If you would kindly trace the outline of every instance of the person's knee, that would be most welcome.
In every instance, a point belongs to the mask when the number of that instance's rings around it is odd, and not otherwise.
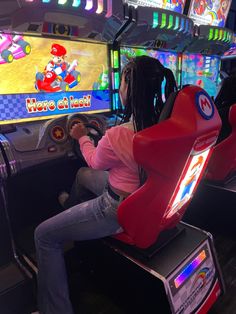
[[[77,180],[81,180],[80,181],[85,177],[86,177],[87,173],[88,173],[89,169],[88,167],[81,167],[77,172],[76,176]]]
[[[48,241],[47,237],[48,239],[48,230],[46,220],[44,223],[43,221],[40,225],[39,224],[36,228],[34,232],[34,237],[35,243],[43,242],[47,242]]]

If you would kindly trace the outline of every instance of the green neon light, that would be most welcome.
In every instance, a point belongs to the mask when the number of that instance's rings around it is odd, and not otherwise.
[[[179,18],[177,15],[176,17],[174,30],[177,30],[179,27]]]
[[[208,40],[212,40],[213,39],[214,29],[210,28],[209,33]]]
[[[114,67],[116,70],[119,66],[119,56],[118,51],[114,51]]]
[[[166,23],[167,17],[165,13],[162,14],[162,19],[160,28],[164,28],[166,25]]]
[[[169,15],[169,23],[167,29],[171,29],[173,26],[173,15]]]
[[[215,29],[215,32],[213,40],[217,40],[219,36],[219,29]]]
[[[153,24],[152,28],[156,28],[158,25],[158,12],[153,12]]]
[[[118,109],[119,107],[119,97],[118,93],[114,93],[113,96],[113,109]]]
[[[223,36],[223,30],[221,29],[219,33],[219,40],[222,40]]]
[[[227,32],[225,30],[224,33],[223,41],[226,41],[227,37]]]

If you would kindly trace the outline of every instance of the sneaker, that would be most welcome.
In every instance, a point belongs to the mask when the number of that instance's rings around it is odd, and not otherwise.
[[[61,206],[64,207],[64,205],[66,201],[69,197],[69,194],[66,192],[64,191],[60,193],[58,197],[58,201]]]

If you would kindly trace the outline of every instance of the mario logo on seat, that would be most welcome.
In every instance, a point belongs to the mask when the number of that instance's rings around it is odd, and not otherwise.
[[[207,120],[211,119],[213,117],[214,113],[214,107],[211,99],[206,93],[200,92],[196,94],[196,103],[198,111],[203,118]]]

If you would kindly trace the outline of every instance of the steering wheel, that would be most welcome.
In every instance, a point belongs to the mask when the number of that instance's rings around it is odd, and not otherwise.
[[[88,134],[87,134],[94,143],[95,147],[96,147],[100,139],[102,138],[103,134],[101,130],[96,125],[87,123],[83,125],[89,130]],[[78,141],[74,139],[73,142],[73,150],[75,154],[78,158],[80,158],[84,159],[83,155],[82,155]]]

